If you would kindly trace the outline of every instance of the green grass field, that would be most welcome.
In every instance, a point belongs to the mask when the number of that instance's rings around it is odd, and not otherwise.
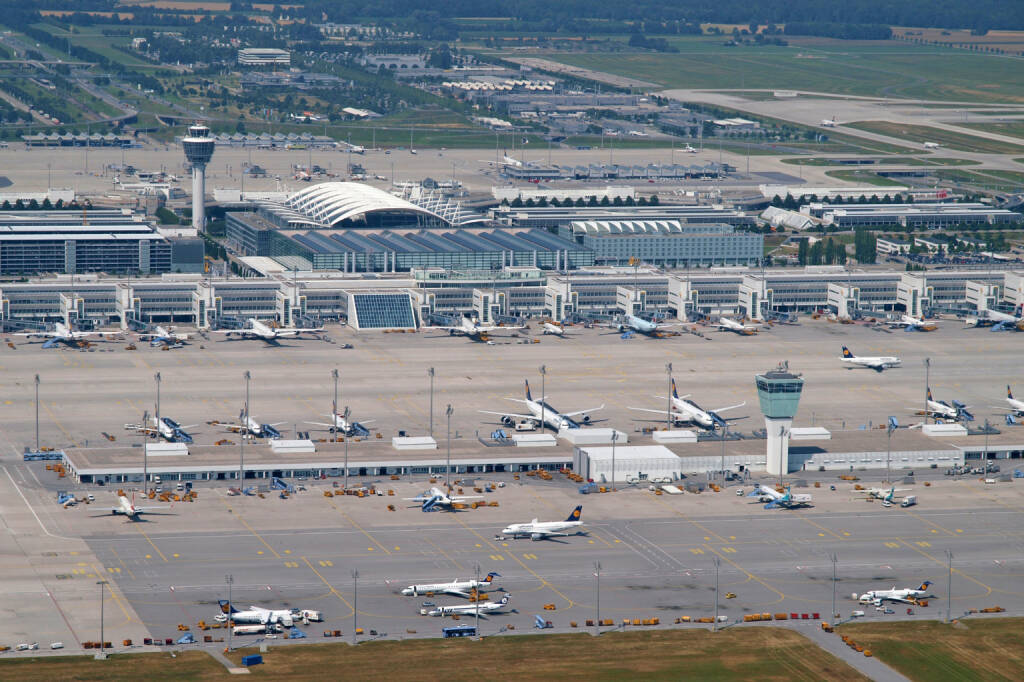
[[[0,679],[17,680],[21,682],[54,682],[58,680],[81,682],[155,682],[200,681],[233,677],[227,673],[225,667],[204,652],[198,651],[189,651],[177,654],[173,659],[169,653],[156,652],[143,654],[113,654],[105,661],[95,661],[92,656],[69,656],[8,659],[0,662]]]
[[[1024,72],[1018,59],[894,41],[844,41],[825,39],[791,39],[789,47],[767,46],[724,47],[724,37],[685,37],[669,39],[680,53],[650,53],[630,52],[614,53],[540,52],[538,56],[573,65],[659,83],[667,88],[750,89],[792,89],[854,95],[918,98],[975,102],[1024,102]],[[502,52],[502,56],[517,56],[511,52]]]
[[[880,176],[875,171],[867,170],[850,170],[834,170],[826,171],[826,175],[841,180],[880,187],[897,186],[905,186],[903,183]]]
[[[1012,192],[1020,192],[1024,186],[1024,173],[1013,171],[985,170],[974,169],[970,170],[950,169],[944,169],[933,172],[939,179],[960,184],[969,185],[995,191]]]
[[[1024,146],[1011,144],[963,133],[959,133],[928,126],[880,121],[861,121],[845,124],[850,127],[915,142],[934,142],[949,148],[963,151],[1002,154],[1024,152]]]
[[[931,621],[873,624],[862,623],[843,625],[840,630],[890,666],[917,682],[990,682],[1019,680],[1024,669],[1024,618],[995,618],[991,619],[967,619],[958,627]]]
[[[1024,120],[1014,120],[1016,121],[975,123],[957,124],[958,126],[970,129],[983,131],[1005,135],[1024,139]],[[1018,114],[1021,112],[1014,112]]]

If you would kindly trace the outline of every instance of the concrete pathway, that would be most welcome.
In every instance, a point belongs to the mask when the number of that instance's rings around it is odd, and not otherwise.
[[[909,682],[908,678],[891,668],[876,657],[865,657],[862,653],[858,653],[843,642],[839,634],[826,632],[817,627],[800,628],[796,629],[821,648],[847,663],[860,672],[876,682]]]

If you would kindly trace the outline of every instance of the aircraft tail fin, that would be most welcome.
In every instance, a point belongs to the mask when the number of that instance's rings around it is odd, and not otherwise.
[[[671,381],[672,397],[677,399],[679,398],[676,386],[675,380],[674,377]]]
[[[842,349],[842,357],[845,359],[850,359],[854,358],[854,356],[850,350],[845,346],[843,346]]]
[[[581,521],[582,511],[582,505],[579,505],[572,511],[566,521],[570,522],[577,521]]]
[[[493,578],[496,577],[501,577],[500,575],[495,572],[490,572],[482,582],[487,583],[489,584],[493,582]]]
[[[226,600],[219,600],[218,603],[221,609],[222,613],[227,614],[232,614],[238,612],[230,602]]]
[[[930,387],[928,387],[926,392],[927,400],[931,401],[933,399],[932,397],[932,393],[930,389]]]
[[[528,380],[525,380],[525,396],[527,400],[532,400],[532,398]]]
[[[919,590],[927,590],[930,585],[932,584],[931,581],[926,580],[922,583],[918,589]]]
[[[1012,399],[1013,399],[1013,397],[1010,385],[1007,385],[1007,398]]]

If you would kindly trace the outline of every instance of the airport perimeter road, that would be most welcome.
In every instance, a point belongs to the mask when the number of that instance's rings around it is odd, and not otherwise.
[[[907,605],[891,605],[897,614],[888,616],[850,600],[853,593],[934,582],[928,608],[913,607],[914,617],[941,618],[946,610],[946,549],[954,554],[952,616],[993,605],[1024,613],[1024,595],[1018,578],[1024,570],[1023,491],[1012,485],[977,492],[978,482],[941,482],[924,491],[925,504],[909,510],[883,508],[852,499],[850,491],[814,490],[816,507],[805,511],[764,511],[759,504],[728,492],[667,497],[635,489],[604,495],[578,496],[568,484],[513,484],[490,495],[502,506],[454,514],[420,512],[400,500],[427,482],[380,482],[397,489],[395,498],[324,498],[316,487],[291,499],[224,496],[223,491],[205,491],[197,504],[175,506],[170,515],[131,525],[117,519],[65,520],[79,528],[102,564],[121,567],[112,577],[148,632],[160,637],[174,637],[179,623],[212,622],[219,599],[227,599],[226,575],[233,575],[233,597],[239,608],[253,606],[321,609],[327,622],[301,628],[311,635],[338,628],[350,636],[355,595],[351,572],[358,569],[358,626],[397,637],[436,636],[450,620],[417,615],[422,602],[465,603],[455,596],[404,597],[397,594],[405,585],[470,577],[475,571],[500,573],[491,597],[509,591],[514,612],[492,616],[483,627],[491,635],[512,624],[516,632],[529,631],[538,613],[563,631],[597,616],[596,561],[601,563],[600,617],[614,619],[659,617],[664,627],[680,616],[702,617],[714,614],[714,559],[720,561],[720,613],[733,622],[748,613],[796,613],[828,619],[832,596],[830,552],[838,554],[837,610],[846,618],[855,609],[865,609],[868,619],[907,618]],[[510,521],[561,519],[576,502],[583,502],[588,534],[537,542],[497,538],[496,533]],[[399,507],[395,512],[384,511],[388,501]]]

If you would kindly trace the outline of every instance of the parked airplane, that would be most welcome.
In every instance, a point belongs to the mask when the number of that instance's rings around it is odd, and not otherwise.
[[[544,322],[542,326],[542,334],[547,335],[555,335],[564,338],[566,338],[565,330],[563,325],[548,322]]]
[[[675,380],[671,381],[672,395],[672,420],[677,423],[681,422],[694,423],[706,429],[713,430],[718,427],[725,427],[728,419],[721,417],[719,413],[744,406],[745,401],[738,404],[712,410],[705,410],[693,401],[688,399],[690,394],[680,397],[677,392]],[[630,407],[631,410],[641,411],[664,415],[666,411],[651,409]],[[662,396],[654,396],[662,400],[667,400]]]
[[[1006,401],[1011,409],[1007,410],[1018,416],[1024,415],[1024,401],[1013,397],[1010,385],[1007,385],[1007,394]],[[992,409],[1006,409],[1001,407],[996,407]]]
[[[932,321],[928,321],[903,314],[898,322],[894,322],[889,326],[894,327],[904,327],[906,331],[922,331],[927,332],[936,330],[938,328],[936,323]]]
[[[156,506],[147,506],[139,507],[134,504],[134,494],[131,501],[124,495],[118,496],[118,506],[110,508],[110,512],[114,515],[125,515],[130,521],[139,521],[138,515],[142,514],[151,513],[156,510],[168,509],[170,507]]]
[[[366,420],[362,422],[351,421],[349,418],[349,410],[346,408],[345,412],[340,414],[336,411],[331,415],[327,415],[332,419],[332,423],[306,422],[305,423],[314,425],[327,427],[331,433],[340,433],[346,436],[359,437],[368,437],[371,433],[364,425],[372,422],[376,420]]]
[[[323,327],[313,328],[274,328],[254,318],[248,318],[249,328],[234,330],[211,330],[211,333],[225,334],[229,336],[238,335],[244,338],[256,338],[275,345],[280,338],[296,337],[301,333],[325,331]]]
[[[449,335],[454,336],[466,336],[474,341],[485,342],[489,341],[489,333],[500,330],[513,330],[526,328],[522,326],[481,326],[477,320],[472,318],[462,317],[458,326],[438,326],[426,327],[427,330],[434,329],[448,331]]]
[[[510,426],[514,424],[516,419],[531,421],[544,427],[549,426],[557,431],[580,428],[581,424],[571,418],[583,414],[582,425],[590,424],[591,419],[588,413],[604,409],[604,404],[598,407],[564,413],[560,413],[546,402],[546,396],[542,396],[540,400],[533,400],[528,382],[525,381],[525,399],[506,398],[507,400],[524,403],[530,411],[530,415],[506,412],[498,412],[479,410],[483,413],[500,416],[502,423]]]
[[[697,153],[699,153],[697,149],[688,144],[680,150],[683,152],[696,154]]]
[[[1012,314],[1009,314],[990,309],[986,311],[989,319],[995,322],[992,328],[993,331],[1000,331],[1008,329],[1024,330],[1024,306],[1017,306]]]
[[[405,596],[416,596],[429,593],[440,593],[469,598],[472,590],[480,591],[480,588],[492,586],[493,578],[502,576],[492,571],[482,580],[471,579],[463,580],[456,579],[448,583],[439,583],[412,585],[403,589],[400,593]]]
[[[275,427],[286,422],[281,422],[270,424],[262,424],[251,416],[246,417],[244,408],[240,412],[237,423],[229,423],[213,421],[207,423],[216,426],[222,426],[228,431],[235,433],[245,433],[260,438],[279,439],[283,436]]]
[[[752,335],[757,333],[760,328],[758,325],[746,325],[723,316],[719,318],[718,331],[728,331],[743,335]]]
[[[898,367],[902,364],[899,357],[891,356],[878,356],[874,357],[862,356],[856,356],[845,346],[843,346],[841,360],[845,363],[867,367],[876,371],[881,372],[889,368]]]
[[[619,332],[631,331],[645,335],[654,338],[661,338],[671,335],[665,331],[670,327],[680,327],[682,323],[665,324],[644,319],[631,314],[627,314],[622,317],[622,321],[614,325]]]
[[[166,345],[171,346],[177,345],[189,340],[190,336],[184,333],[177,333],[173,331],[174,327],[167,328],[159,325],[154,328],[153,333],[144,333],[140,335],[140,340],[149,341],[152,346]]]
[[[922,413],[924,414],[947,419],[973,421],[974,417],[969,411],[970,407],[959,401],[953,399],[952,404],[942,401],[937,401],[933,399],[930,387],[927,387],[927,409]],[[923,411],[912,407],[911,409],[916,410],[919,414]]]
[[[80,342],[94,336],[104,337],[120,335],[124,332],[116,331],[77,331],[58,321],[53,331],[42,331],[15,333],[14,336],[24,336],[30,338],[48,338],[41,346],[46,349],[51,348],[60,343],[75,347],[79,346]]]
[[[859,602],[863,604],[872,604],[879,606],[885,601],[901,602],[911,604],[916,604],[918,600],[928,596],[928,589],[932,583],[926,580],[917,588],[896,589],[894,585],[890,590],[879,590],[869,591],[859,596]]]
[[[892,502],[899,497],[896,493],[905,491],[908,489],[896,489],[894,485],[889,488],[871,488],[864,491],[867,499],[876,499],[881,500],[884,502]]]
[[[447,511],[455,511],[468,500],[481,498],[484,496],[453,496],[436,487],[431,487],[429,490],[414,498],[404,498],[405,500],[420,502],[422,511],[427,512],[446,510]]]
[[[136,424],[125,424],[124,428],[127,430],[133,430],[147,435],[158,436],[172,442],[192,443],[193,439],[191,435],[184,430],[197,424],[182,426],[172,419],[168,417],[161,417],[159,421],[154,417],[149,417],[152,427],[148,423]]]
[[[777,508],[792,509],[804,507],[808,506],[812,499],[811,494],[792,494],[789,485],[785,489],[786,493],[780,493],[772,488],[758,485],[754,489],[747,497],[757,497],[762,501],[767,501],[763,509],[773,509]]]
[[[242,611],[238,610],[226,600],[218,600],[221,611],[214,619],[218,622],[225,622],[229,619],[236,624],[242,624],[281,625],[285,627],[291,627],[296,620],[321,621],[323,617],[319,611],[298,609],[282,609],[272,610],[252,605],[248,610]]]
[[[422,609],[421,612],[434,617],[458,615],[472,616],[478,613],[481,618],[486,618],[486,614],[498,612],[504,609],[508,604],[510,600],[510,595],[506,593],[499,602],[490,601],[477,603],[445,606],[439,606],[432,610]]]
[[[581,520],[582,512],[582,505],[578,505],[564,521],[540,522],[536,518],[528,523],[511,524],[502,530],[503,535],[510,536],[514,539],[518,537],[528,537],[535,541],[557,536],[567,536],[571,533],[564,532],[573,529],[577,529],[584,524]],[[578,530],[574,534],[582,533]]]

